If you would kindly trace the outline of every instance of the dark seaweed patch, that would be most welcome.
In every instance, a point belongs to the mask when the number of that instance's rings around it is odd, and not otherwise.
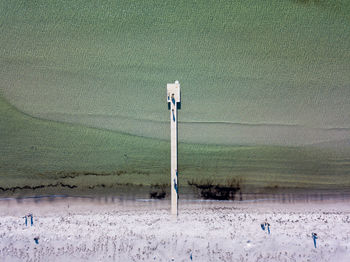
[[[67,187],[71,189],[76,188],[78,187],[76,185],[72,185],[60,183],[57,183],[55,184],[39,185],[35,186],[31,186],[27,185],[23,186],[7,187],[0,187],[0,190],[4,192],[11,191],[9,192],[14,192],[17,190],[34,190],[46,188],[64,187]]]
[[[153,199],[164,199],[166,197],[166,193],[165,189],[167,186],[166,184],[162,184],[162,185],[157,184],[155,185],[151,185],[151,190],[149,194],[150,198]]]
[[[97,185],[89,186],[89,189],[93,189],[97,187],[101,187],[104,188],[107,186],[104,184],[99,184]]]
[[[218,184],[214,184],[213,181],[208,180],[203,182],[188,181],[188,184],[196,189],[196,190],[199,194],[201,198],[205,199],[222,200],[235,200],[236,195],[237,191],[241,193],[241,189],[240,180],[233,179],[224,184],[225,185]]]

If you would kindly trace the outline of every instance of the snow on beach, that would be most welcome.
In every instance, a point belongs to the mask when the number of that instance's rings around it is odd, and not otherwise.
[[[347,202],[279,203],[206,202],[182,201],[179,208],[179,216],[176,218],[170,215],[168,201],[143,202],[139,201],[103,201],[66,198],[52,201],[44,200],[37,202],[30,200],[18,202],[12,200],[0,201],[0,261],[192,261],[205,261],[350,261],[350,206]],[[34,225],[25,226],[24,216],[32,212],[34,216]],[[260,224],[266,221],[270,223],[271,234],[262,230]],[[316,249],[311,236],[312,232],[316,232],[318,236]],[[39,237],[39,244],[35,244],[34,237]]]

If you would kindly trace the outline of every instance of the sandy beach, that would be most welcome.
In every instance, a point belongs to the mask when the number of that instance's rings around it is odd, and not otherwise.
[[[6,200],[0,202],[0,261],[192,261],[207,261],[350,261],[350,205],[345,201],[335,202],[329,201],[306,203],[227,202],[209,201],[180,201],[179,214],[177,218],[170,215],[168,201],[119,201],[68,198],[64,198],[53,201],[43,200],[35,202],[31,200]],[[26,226],[24,218],[28,213],[32,213],[34,218],[33,225]],[[266,221],[270,224],[270,234],[259,225]],[[312,232],[318,233],[317,248],[313,245]],[[38,244],[33,240],[38,237]]]

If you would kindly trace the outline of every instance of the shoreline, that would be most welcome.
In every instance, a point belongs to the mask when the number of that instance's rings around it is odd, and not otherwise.
[[[26,213],[46,214],[48,211],[53,213],[58,212],[62,214],[66,213],[83,212],[97,213],[102,212],[110,212],[118,210],[126,211],[139,210],[149,211],[152,210],[170,210],[170,199],[156,200],[158,199],[123,199],[116,197],[60,196],[41,196],[40,198],[34,197],[17,199],[13,198],[0,199],[0,217],[8,215],[22,216]],[[268,211],[267,208],[272,210],[276,209],[280,210],[285,208],[288,209],[307,209],[314,207],[321,209],[325,208],[335,210],[337,208],[345,212],[350,212],[350,194],[345,198],[336,198],[310,199],[293,199],[293,201],[283,201],[279,199],[255,199],[239,201],[221,200],[187,199],[179,199],[179,212],[193,208],[200,208],[204,209],[211,208],[237,208],[256,209]]]
[[[236,193],[236,196],[234,200],[230,199],[226,200],[208,199],[203,198],[195,194],[180,194],[180,201],[204,201],[211,202],[209,201],[218,202],[222,201],[225,202],[270,202],[294,202],[325,201],[329,200],[344,201],[350,201],[350,192],[344,190],[344,191],[312,191],[308,193],[304,192],[296,192],[292,193],[288,192],[260,193],[241,193],[243,194]],[[33,201],[47,200],[54,201],[58,199],[105,199],[109,201],[119,200],[138,201],[163,201],[170,200],[169,194],[164,198],[160,199],[152,198],[146,194],[114,194],[116,195],[108,194],[100,194],[85,194],[80,195],[60,194],[25,195],[4,196],[0,198],[0,202],[14,200],[19,202],[26,200],[33,199]]]

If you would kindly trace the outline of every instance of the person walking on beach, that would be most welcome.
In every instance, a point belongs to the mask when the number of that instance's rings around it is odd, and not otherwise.
[[[32,227],[33,225],[33,216],[34,215],[30,214],[27,216],[30,217],[31,225]]]
[[[27,221],[27,216],[22,217],[25,219],[25,224],[27,227],[28,219]]]
[[[265,221],[265,226],[266,226],[268,230],[268,234],[270,234],[270,224],[266,222]]]
[[[175,118],[174,111],[172,108],[172,112],[173,120],[175,123]]]
[[[175,99],[174,94],[172,94],[171,99],[172,102],[175,106]]]
[[[261,226],[261,228],[264,232],[265,230],[265,223],[262,223]]]
[[[312,233],[313,243],[314,241],[314,246],[316,249],[316,239],[318,239],[317,234],[318,233]]]
[[[261,223],[261,228],[264,232],[265,230],[266,228],[269,235],[270,233],[270,224],[269,223],[265,221],[264,223]]]
[[[35,244],[39,244],[38,240],[39,242],[39,237],[36,237],[34,238]]]

